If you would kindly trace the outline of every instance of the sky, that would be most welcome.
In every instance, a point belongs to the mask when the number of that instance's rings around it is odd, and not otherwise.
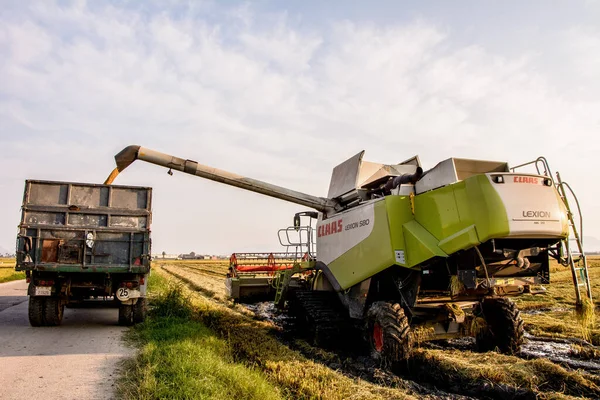
[[[136,144],[317,196],[326,196],[333,167],[364,149],[365,160],[393,164],[418,154],[425,170],[450,157],[499,160],[515,165],[543,156],[577,192],[583,211],[586,242],[600,249],[600,227],[598,158],[600,149],[600,1],[417,1],[175,1],[3,1],[0,17],[0,252],[14,249],[25,178],[102,183],[114,166],[113,155],[129,144]],[[153,252],[226,254],[236,251],[278,251],[277,230],[292,224],[292,215],[303,207],[179,173],[169,176],[163,168],[137,161],[117,178],[115,184],[153,186]]]

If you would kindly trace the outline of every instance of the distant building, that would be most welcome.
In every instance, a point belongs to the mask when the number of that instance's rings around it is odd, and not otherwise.
[[[191,252],[188,254],[180,254],[179,257],[184,260],[191,260],[204,259],[205,256],[200,254],[196,254],[195,252]]]
[[[156,254],[152,254],[152,259],[155,260],[163,259],[168,260],[174,260],[179,258],[179,255],[175,254],[159,253],[154,253]]]

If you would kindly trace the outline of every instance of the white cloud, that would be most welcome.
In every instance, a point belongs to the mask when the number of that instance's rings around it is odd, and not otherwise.
[[[597,74],[600,34],[596,28],[580,26],[554,33],[552,42],[514,57],[492,52],[483,45],[456,45],[451,28],[441,29],[425,19],[383,27],[373,23],[338,21],[324,27],[306,26],[300,17],[286,13],[263,15],[247,5],[228,10],[206,3],[192,9],[179,7],[177,12],[156,12],[85,3],[63,6],[44,1],[27,8],[18,8],[0,16],[0,144],[8,154],[0,163],[2,220],[13,221],[0,228],[0,242],[6,247],[13,239],[23,178],[34,177],[69,180],[101,181],[112,167],[112,155],[126,145],[136,143],[316,195],[326,194],[331,167],[366,147],[368,160],[394,162],[419,154],[428,167],[449,156],[498,159],[517,163],[544,154],[578,190],[586,212],[590,235],[600,236],[600,216],[594,206],[600,190],[588,182],[599,148],[596,137],[600,123]],[[285,223],[298,207],[190,177],[169,177],[160,169],[147,165],[135,165],[118,179],[123,183],[155,186],[154,241],[158,251],[225,251],[273,248],[276,228]],[[559,56],[556,66],[546,61]]]

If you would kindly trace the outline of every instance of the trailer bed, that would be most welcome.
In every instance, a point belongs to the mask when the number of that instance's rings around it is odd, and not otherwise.
[[[96,184],[32,180],[27,180],[25,184],[22,212],[17,241],[17,271],[39,271],[101,273],[148,273],[150,266],[151,188],[145,187],[102,185]]]

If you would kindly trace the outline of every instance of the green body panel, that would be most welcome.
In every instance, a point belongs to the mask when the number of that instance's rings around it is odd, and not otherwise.
[[[434,257],[446,257],[458,251],[468,249],[494,238],[510,237],[510,231],[507,210],[502,199],[485,174],[480,174],[452,184],[414,196],[414,215],[412,209],[410,196],[390,195],[364,206],[374,205],[374,228],[368,237],[330,263],[329,268],[344,290],[394,265],[413,268]]]
[[[464,249],[467,244],[470,247],[476,245],[480,243],[475,226],[476,225],[471,225],[466,228],[444,239],[439,242],[439,246],[446,254],[451,254],[459,250]]]
[[[493,238],[506,237],[509,233],[509,224],[504,203],[489,181],[486,175],[477,175],[459,182],[415,196],[415,220],[439,240],[439,246],[445,253],[450,254],[462,249],[466,249]]]
[[[381,200],[374,203],[374,225],[371,234],[364,240],[336,259],[328,265],[329,268],[342,288],[346,289],[364,280],[389,267],[395,263],[394,253],[391,242],[390,227],[388,223],[386,202]]]
[[[447,253],[470,247],[495,237],[506,237],[509,233],[509,225],[505,207],[502,200],[489,181],[486,175],[477,175],[459,182],[415,196],[415,219],[436,238],[441,241],[449,241],[440,247],[445,248]]]
[[[447,255],[438,245],[438,240],[426,230],[417,222],[413,220],[406,223],[402,226],[404,234],[404,240],[406,247],[406,262],[404,265],[398,262],[398,265],[413,267],[420,264],[425,261],[436,256],[447,257]]]
[[[452,235],[456,232],[461,230],[472,223],[461,222],[461,220],[456,203],[454,192],[454,185],[450,185],[445,187],[431,191],[415,196],[414,200],[415,206],[415,220],[419,223],[430,233],[439,240]]]
[[[391,243],[393,250],[405,250],[406,248],[404,234],[403,224],[415,220],[411,210],[410,199],[408,196],[386,196],[385,199],[387,218],[390,229]]]
[[[481,243],[493,238],[499,238],[508,236],[510,232],[508,218],[504,204],[500,196],[492,186],[486,175],[476,175],[463,181],[465,189],[466,200],[463,200],[463,194],[460,190],[454,191],[457,195],[457,204],[460,204],[464,210],[476,226],[478,238]]]

